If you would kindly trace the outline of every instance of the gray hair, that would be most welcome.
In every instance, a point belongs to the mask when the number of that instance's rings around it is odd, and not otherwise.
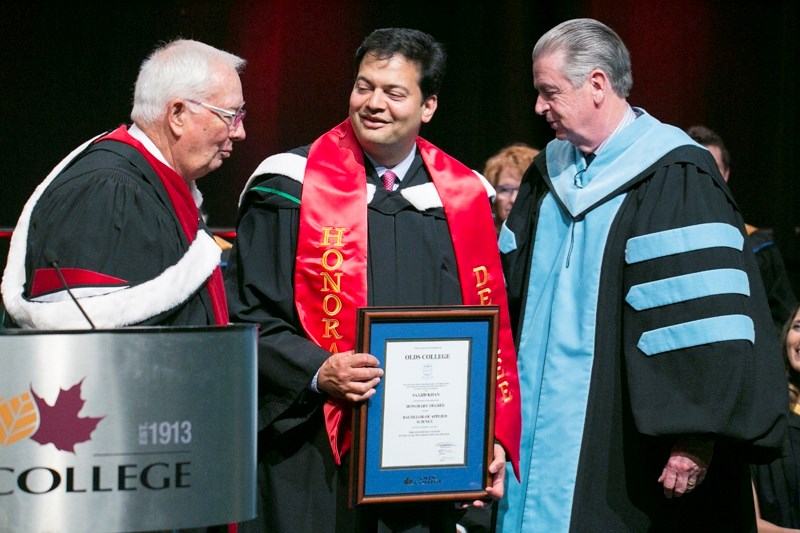
[[[215,70],[220,64],[229,66],[239,73],[244,67],[246,60],[232,54],[195,40],[179,39],[162,45],[155,49],[141,65],[135,87],[131,118],[134,123],[148,125],[154,123],[162,116],[170,99],[181,98],[203,100],[214,90],[213,81]]]
[[[532,56],[534,62],[541,57],[555,53],[563,53],[564,63],[564,75],[570,82],[573,87],[580,87],[587,79],[590,72],[595,69],[602,70],[608,78],[612,89],[618,96],[625,98],[629,96],[633,83],[630,54],[620,37],[609,27],[594,19],[584,18],[565,21],[550,30],[540,38],[534,47]]]

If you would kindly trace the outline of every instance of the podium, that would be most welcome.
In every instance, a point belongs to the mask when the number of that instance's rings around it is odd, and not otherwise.
[[[54,331],[3,330],[0,334],[0,531],[51,532],[116,532],[190,528],[244,521],[256,517],[256,325],[235,325],[224,327],[136,327],[110,330]]]

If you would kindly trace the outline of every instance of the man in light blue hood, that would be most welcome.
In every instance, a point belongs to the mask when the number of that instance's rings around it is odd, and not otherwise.
[[[533,50],[533,80],[538,93],[535,110],[554,128],[556,138],[538,155],[523,179],[517,200],[499,235],[517,349],[522,401],[521,483],[506,475],[508,497],[501,502],[497,529],[502,532],[713,531],[756,531],[747,462],[765,461],[778,452],[785,430],[785,381],[768,306],[752,251],[743,247],[745,232],[742,217],[710,154],[681,131],[628,104],[632,78],[629,52],[615,31],[593,19],[576,19],[558,25],[540,39]]]

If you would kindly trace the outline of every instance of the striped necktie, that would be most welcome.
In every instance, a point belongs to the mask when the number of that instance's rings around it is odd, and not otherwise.
[[[382,177],[381,177],[385,190],[390,191],[394,190],[394,186],[397,180],[397,176],[394,172],[390,170],[386,170]]]

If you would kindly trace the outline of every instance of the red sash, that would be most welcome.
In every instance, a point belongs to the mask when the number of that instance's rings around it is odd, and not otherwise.
[[[94,142],[98,142],[108,139],[115,140],[129,145],[137,149],[145,158],[159,177],[169,196],[175,213],[182,228],[189,244],[193,241],[199,227],[199,212],[185,181],[172,169],[154,156],[136,139],[129,134],[124,125]],[[223,279],[219,265],[206,282],[206,287],[210,294],[216,325],[226,325],[229,320]]]
[[[295,301],[300,320],[307,334],[316,344],[333,353],[354,349],[356,329],[356,309],[367,305],[367,241],[366,176],[361,148],[355,137],[349,119],[345,121],[315,141],[311,147],[304,176],[295,275]],[[442,200],[457,261],[464,305],[496,305],[500,307],[500,329],[497,372],[495,435],[506,451],[517,475],[521,426],[519,385],[504,282],[490,206],[484,186],[471,170],[423,139],[418,138],[417,146]],[[325,405],[325,419],[334,457],[338,465],[351,443],[349,420],[353,409],[342,400],[330,399]]]

